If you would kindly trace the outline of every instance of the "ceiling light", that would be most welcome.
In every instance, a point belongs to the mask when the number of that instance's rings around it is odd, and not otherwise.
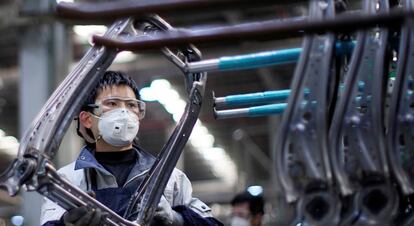
[[[263,188],[262,186],[254,185],[256,186],[251,186],[247,188],[247,190],[250,194],[254,196],[258,196],[262,194],[263,192]]]
[[[73,26],[73,30],[75,33],[76,34],[75,39],[79,42],[83,44],[86,44],[91,43],[91,39],[93,35],[102,35],[106,32],[107,28],[106,26],[100,25],[75,25],[77,26]]]
[[[137,57],[137,55],[130,51],[123,51],[119,53],[118,53],[115,59],[114,58],[114,63],[120,63],[118,64],[126,63],[134,61]]]
[[[63,2],[67,2],[72,3],[75,1],[73,0],[56,0],[57,3]]]
[[[157,94],[154,89],[153,89],[150,87],[145,87],[141,89],[139,93],[140,93],[140,96],[143,101],[149,101],[149,102],[153,101],[157,101]]]

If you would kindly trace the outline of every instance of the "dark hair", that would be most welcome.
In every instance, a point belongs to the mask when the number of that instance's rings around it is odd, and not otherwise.
[[[88,111],[92,112],[94,108],[90,106],[95,103],[96,98],[102,90],[106,87],[125,85],[130,87],[133,91],[137,99],[140,99],[139,91],[137,86],[134,80],[130,77],[125,74],[125,73],[117,71],[106,71],[90,94],[86,100],[83,104],[80,111]],[[92,146],[95,144],[89,142],[85,139],[80,131],[80,123],[78,119],[77,134],[84,139],[88,146]],[[91,130],[85,128],[85,132],[86,132],[88,136],[93,137],[93,134]]]
[[[130,77],[124,73],[119,71],[106,71],[88,97],[82,106],[81,111],[90,111],[93,109],[88,105],[94,104],[96,98],[102,90],[106,87],[125,85],[130,87],[133,91],[134,92],[137,99],[140,99],[139,91],[137,86],[134,80]]]
[[[249,203],[249,208],[250,212],[252,215],[261,214],[263,215],[264,213],[264,200],[263,196],[259,195],[260,196],[254,196],[252,195],[248,192],[244,192],[236,195],[231,202],[232,207],[233,206],[237,204],[244,203]]]

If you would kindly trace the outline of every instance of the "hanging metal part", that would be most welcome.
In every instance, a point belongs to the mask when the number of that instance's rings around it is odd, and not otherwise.
[[[165,57],[182,71],[185,76],[185,84],[188,95],[191,91],[192,87],[195,80],[199,80],[199,78],[202,73],[200,72],[189,72],[187,68],[191,62],[197,63],[198,59],[193,59],[190,57],[194,57],[197,55],[201,56],[200,51],[193,45],[189,44],[187,49],[178,49],[176,54],[170,48],[166,47],[161,48],[162,51]],[[162,33],[174,31],[175,29],[164,20],[157,15],[151,15],[134,20],[134,26],[137,31],[145,35],[153,36]],[[186,56],[185,57],[184,53],[191,54]]]
[[[88,51],[76,67],[65,79],[59,86],[49,99],[24,135],[19,148],[18,156],[21,157],[28,154],[32,151],[38,151],[47,156],[53,158],[64,135],[66,130],[72,121],[73,117],[78,113],[82,104],[89,94],[89,92],[96,84],[106,69],[111,64],[117,53],[114,49],[107,49],[101,46],[96,45]],[[112,38],[120,35],[130,22],[129,18],[115,22],[103,36]]]
[[[123,218],[95,199],[88,195],[84,196],[84,191],[77,187],[73,185],[68,181],[61,177],[53,166],[49,161],[45,160],[41,166],[42,170],[42,174],[38,175],[39,184],[37,188],[36,188],[39,193],[47,197],[51,200],[59,204],[62,208],[66,209],[70,209],[81,206],[86,206],[93,209],[101,209],[104,214],[104,225],[113,226],[137,226],[137,224],[129,221]]]
[[[391,98],[388,117],[388,131],[387,138],[388,156],[390,160],[390,167],[395,177],[402,195],[401,200],[402,206],[397,220],[396,225],[408,226],[414,224],[413,193],[414,195],[414,173],[412,165],[414,158],[412,151],[414,150],[414,130],[413,132],[414,106],[414,66],[412,62],[414,62],[414,18],[411,16],[401,28],[400,39],[400,43],[398,56],[396,77],[393,86],[393,92]],[[405,10],[414,10],[414,0],[405,0],[402,2]]]
[[[320,35],[306,35],[303,45],[303,50],[296,68],[291,87],[292,92],[289,97],[288,104],[278,131],[275,154],[276,170],[288,203],[296,204],[296,219],[292,220],[292,225],[302,224],[307,225],[336,225],[339,221],[339,216],[341,204],[332,189],[332,175],[327,148],[328,121],[327,116],[327,101],[329,82],[332,75],[332,62],[335,45],[335,35],[331,33]],[[313,20],[324,20],[335,16],[335,1],[327,1],[311,0],[310,5],[310,13],[309,17]]]
[[[384,117],[383,117],[385,86],[388,77],[385,70],[387,54],[388,29],[380,28],[374,28],[357,33],[357,42],[348,71],[345,75],[344,89],[340,91],[339,98],[335,111],[330,132],[330,149],[332,164],[339,188],[343,197],[347,197],[351,203],[346,203],[343,198],[343,203],[349,210],[349,215],[342,220],[341,225],[369,225],[390,225],[398,207],[398,196],[391,183],[386,153],[385,140]],[[388,0],[365,0],[362,5],[366,14],[386,13],[389,9]]]
[[[182,117],[176,127],[171,136],[163,148],[142,184],[131,198],[124,216],[126,219],[137,218],[136,222],[143,226],[150,225],[152,218],[165,187],[186,143],[197,120],[201,107],[207,77],[206,73],[188,73],[184,75],[189,94],[189,99]],[[179,49],[179,54],[175,55],[169,48],[163,48],[163,52],[174,62],[179,62],[175,65],[180,66],[182,62],[192,62],[201,60],[201,52],[192,45]],[[134,26],[142,28],[148,32],[164,31],[174,29],[166,22],[156,15],[137,20]],[[145,26],[140,26],[140,24],[145,24]],[[178,55],[182,56],[181,59]]]
[[[19,192],[20,188],[24,183],[24,182],[28,180],[32,177],[34,172],[36,169],[36,161],[31,159],[21,158],[16,158],[8,167],[3,173],[0,177],[0,186],[6,188],[10,196],[14,196]]]
[[[389,120],[387,142],[389,150],[389,156],[391,160],[390,164],[394,172],[404,195],[409,195],[414,193],[414,173],[412,170],[411,160],[413,160],[414,156],[411,152],[414,148],[413,132],[411,130],[413,121],[410,118],[414,118],[413,109],[414,98],[413,94],[414,90],[414,76],[413,78],[414,68],[412,63],[414,60],[414,19],[410,18],[403,26],[401,32],[396,79],[393,86],[393,90],[389,114]],[[414,2],[411,0],[406,0],[404,6],[408,9],[414,9]]]

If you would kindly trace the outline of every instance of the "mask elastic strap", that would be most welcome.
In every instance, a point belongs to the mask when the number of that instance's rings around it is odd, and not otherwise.
[[[96,115],[92,112],[87,112],[91,114],[91,116],[92,116],[98,119],[101,119],[101,117]]]
[[[101,135],[97,135],[99,136],[94,140],[96,144],[102,137]]]
[[[103,136],[99,134],[95,139],[94,137],[94,142],[97,143],[102,137]],[[102,118],[98,116],[91,112],[88,113],[92,114],[90,115],[98,119],[100,119]]]

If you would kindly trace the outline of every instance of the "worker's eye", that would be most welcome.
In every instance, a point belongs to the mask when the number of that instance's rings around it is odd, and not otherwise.
[[[136,109],[138,108],[138,103],[135,101],[128,101],[126,105],[129,107],[127,108]]]
[[[118,105],[117,101],[113,100],[106,100],[104,104],[109,107],[117,107]]]

